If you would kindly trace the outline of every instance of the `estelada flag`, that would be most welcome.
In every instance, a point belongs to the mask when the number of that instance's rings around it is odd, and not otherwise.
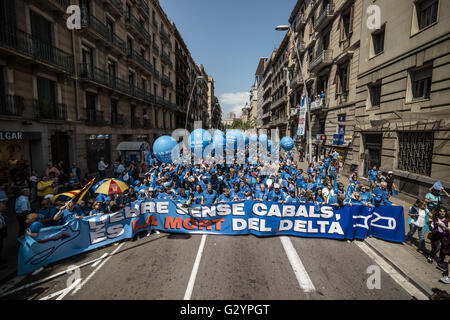
[[[89,183],[84,186],[81,190],[72,200],[75,204],[75,205],[79,204],[85,195],[88,191],[93,185],[95,180],[95,178],[93,178]]]

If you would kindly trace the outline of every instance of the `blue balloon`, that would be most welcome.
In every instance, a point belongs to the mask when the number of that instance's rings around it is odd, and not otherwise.
[[[267,150],[270,151],[271,151],[272,145],[272,141],[270,138],[267,142]]]
[[[242,132],[239,130],[234,129],[229,131],[228,131],[226,135],[226,147],[227,149],[230,148],[236,149],[238,145],[243,143],[243,139],[244,139]]]
[[[268,138],[266,134],[261,134],[259,137],[259,143],[261,147],[263,147],[267,148],[268,140]]]
[[[248,146],[250,138],[249,140],[249,138],[247,134],[246,133],[242,133],[244,141],[245,146]]]
[[[292,138],[287,136],[285,137],[283,137],[281,141],[281,147],[286,151],[291,151],[294,147],[294,142]]]
[[[214,133],[212,140],[212,142],[215,150],[216,149],[225,149],[226,143],[226,138],[225,133],[219,130],[216,130]]]
[[[164,163],[171,163],[173,162],[172,157],[172,152],[174,148],[178,148],[178,144],[176,140],[170,136],[161,136],[154,142],[153,147],[153,152],[158,160]]]
[[[197,149],[202,151],[210,144],[212,139],[210,133],[207,131],[203,129],[196,129],[189,135],[188,142],[189,146],[191,149],[193,151]]]
[[[252,136],[251,134],[250,141],[252,143],[257,143],[258,141],[258,135],[254,134]]]

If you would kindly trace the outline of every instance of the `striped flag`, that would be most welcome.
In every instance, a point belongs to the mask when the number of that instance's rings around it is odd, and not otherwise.
[[[94,184],[95,178],[93,178],[89,183],[84,186],[81,190],[72,200],[75,204],[75,205],[79,204],[88,191],[92,186]]]
[[[53,197],[52,202],[53,203],[54,203],[61,197],[67,197],[71,199],[72,199],[76,196],[81,192],[81,189],[77,189],[79,190],[74,190],[58,194]]]

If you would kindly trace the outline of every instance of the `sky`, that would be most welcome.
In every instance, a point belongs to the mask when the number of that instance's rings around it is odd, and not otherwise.
[[[254,82],[254,76],[260,57],[270,57],[273,50],[278,47],[286,32],[275,31],[275,26],[289,24],[288,20],[295,5],[296,0],[160,0],[160,4],[170,20],[174,22],[189,50],[196,64],[203,64],[208,75],[214,77],[215,87],[215,94],[219,99],[222,109],[222,118],[226,117],[229,111],[235,112],[237,116],[241,116],[241,110],[249,100],[249,91]]]

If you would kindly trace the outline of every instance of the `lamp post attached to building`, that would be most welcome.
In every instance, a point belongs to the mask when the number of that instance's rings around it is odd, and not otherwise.
[[[299,64],[299,68],[304,88],[305,94],[305,102],[307,110],[308,126],[308,145],[309,163],[313,162],[312,161],[312,142],[311,125],[311,121],[310,108],[308,92],[306,84],[301,61],[297,46],[296,40],[294,35],[293,39],[294,45],[294,49],[296,53]],[[290,34],[291,38],[294,34],[294,33],[290,25],[280,25],[275,28],[276,31],[286,31],[290,32]]]
[[[185,125],[185,130],[187,130],[188,118],[190,106],[192,97],[195,87],[197,80],[204,80],[204,77],[202,76],[197,76],[192,87],[190,95],[187,106],[186,116]]]

